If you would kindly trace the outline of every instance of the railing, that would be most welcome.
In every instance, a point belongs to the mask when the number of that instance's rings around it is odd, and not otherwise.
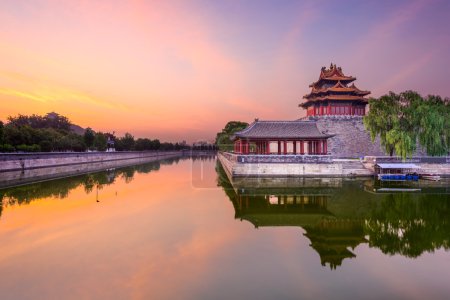
[[[133,155],[140,156],[154,156],[161,155],[174,152],[181,152],[181,150],[165,151],[157,150],[152,151],[113,151],[109,152],[103,151],[81,152],[54,152],[16,153],[0,153],[0,161],[4,161],[22,159],[52,159],[56,158],[77,157],[86,157],[102,155],[115,156]]]
[[[227,152],[221,152],[228,160],[235,162],[242,163],[333,163],[331,155],[296,155],[292,154],[282,155],[265,155],[249,154],[243,155]]]

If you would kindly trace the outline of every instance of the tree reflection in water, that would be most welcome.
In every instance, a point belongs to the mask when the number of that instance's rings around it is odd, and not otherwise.
[[[2,189],[0,189],[0,216],[4,206],[13,205],[19,205],[26,204],[39,199],[51,197],[61,199],[66,198],[71,190],[83,185],[86,194],[91,193],[96,186],[99,190],[105,186],[113,184],[116,178],[121,178],[127,183],[132,182],[135,173],[147,173],[159,170],[161,165],[169,165],[177,162],[181,159],[188,159],[188,157],[177,157],[164,160],[126,167],[107,170],[100,172],[53,180],[40,182],[26,185]]]
[[[379,248],[383,253],[391,255],[398,254],[412,258],[418,257],[425,252],[432,252],[438,249],[449,250],[450,232],[450,197],[446,194],[438,194],[448,189],[448,180],[445,184],[447,188],[438,187],[434,189],[428,186],[425,193],[404,193],[382,194],[370,193],[364,190],[364,186],[373,184],[372,180],[322,179],[305,178],[301,179],[256,179],[246,178],[236,179],[231,183],[219,162],[216,167],[218,182],[232,202],[235,210],[235,218],[251,222],[255,227],[272,226],[299,226],[305,230],[304,234],[311,242],[310,246],[318,253],[323,266],[327,265],[332,269],[342,265],[344,259],[357,257],[353,250],[360,244],[367,243],[371,247]]]

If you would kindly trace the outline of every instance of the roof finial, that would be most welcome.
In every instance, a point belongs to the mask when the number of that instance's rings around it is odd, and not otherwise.
[[[333,63],[331,62],[330,66],[330,70],[333,69]]]
[[[259,120],[259,118],[255,118],[255,122],[258,122]]]

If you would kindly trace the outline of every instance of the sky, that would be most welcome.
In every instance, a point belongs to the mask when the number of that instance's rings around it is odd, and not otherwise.
[[[129,131],[136,137],[158,138],[164,142],[212,140],[229,120],[252,122],[256,118],[264,120],[293,120],[306,115],[298,105],[309,91],[309,84],[318,79],[321,67],[334,63],[342,67],[345,74],[357,77],[355,84],[361,89],[371,91],[374,98],[391,91],[415,90],[424,95],[435,94],[450,98],[450,0],[337,1],[239,0],[221,1],[82,0],[74,1],[38,0],[0,0],[0,121],[19,114],[43,114],[54,111],[68,117],[73,123],[99,131],[113,132],[120,136]]]

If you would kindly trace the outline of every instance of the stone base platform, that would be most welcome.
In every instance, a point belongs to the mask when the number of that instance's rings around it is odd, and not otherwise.
[[[365,168],[360,159],[332,159],[330,156],[322,155],[238,155],[227,152],[220,152],[217,157],[230,177],[351,177],[360,176],[365,177],[373,175],[373,172]]]

